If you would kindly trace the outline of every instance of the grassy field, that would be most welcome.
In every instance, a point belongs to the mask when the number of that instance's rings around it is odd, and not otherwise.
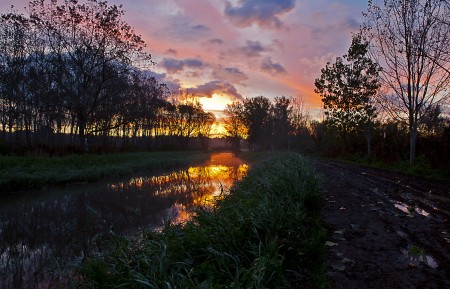
[[[209,157],[209,154],[198,152],[142,152],[138,153],[123,153],[99,155],[73,155],[62,157],[30,157],[0,156],[0,194],[22,190],[37,188],[48,185],[58,185],[77,182],[88,182],[98,180],[105,177],[111,177],[127,175],[143,171],[161,170],[203,161]]]
[[[77,279],[83,281],[77,286],[84,288],[327,288],[324,259],[326,232],[320,217],[321,199],[317,177],[307,162],[297,154],[281,154],[254,165],[248,176],[232,188],[229,194],[220,200],[214,209],[199,211],[193,220],[183,225],[168,224],[161,232],[147,231],[131,239],[117,236],[111,233],[103,251],[80,262]]]

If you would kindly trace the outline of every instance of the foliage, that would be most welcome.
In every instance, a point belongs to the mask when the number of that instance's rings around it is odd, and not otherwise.
[[[226,117],[224,121],[224,125],[226,132],[226,136],[231,138],[232,145],[234,150],[240,150],[240,140],[247,138],[248,129],[244,122],[244,115],[243,117],[244,109],[242,102],[234,102],[227,105],[224,111]]]
[[[254,98],[247,98],[242,103],[235,102],[227,106],[225,123],[225,127],[227,134],[231,138],[234,149],[239,149],[240,139],[246,138],[251,150],[256,150],[260,151],[269,150],[288,150],[296,145],[292,143],[292,136],[296,136],[297,141],[303,138],[309,138],[309,134],[307,126],[308,120],[307,116],[299,104],[300,98],[294,99],[283,97],[277,97],[272,101],[262,95]]]
[[[250,98],[246,98],[243,103],[243,118],[244,122],[248,128],[248,137],[247,139],[252,149],[264,149],[268,146],[267,142],[272,134],[270,112],[271,104],[269,99],[260,95],[259,97]]]
[[[289,288],[301,286],[321,288],[326,288],[324,257],[325,232],[320,221],[321,196],[319,192],[317,179],[309,165],[299,155],[289,154],[272,158],[260,164],[240,183],[211,210],[203,210],[198,212],[194,219],[183,226],[168,224],[161,233],[148,231],[134,241],[114,236],[108,250],[85,260],[79,268],[81,288],[116,288],[121,286],[129,288]]]
[[[380,86],[378,76],[379,69],[377,64],[372,61],[367,55],[369,43],[359,34],[353,37],[352,43],[347,55],[344,55],[343,58],[337,57],[334,64],[327,63],[326,67],[322,69],[320,78],[315,80],[315,92],[321,95],[326,117],[327,124],[337,129],[341,134],[343,138],[343,149],[346,149],[349,134],[362,126],[368,137],[368,151],[370,156],[370,141],[371,125],[376,116],[372,98],[375,96]]]

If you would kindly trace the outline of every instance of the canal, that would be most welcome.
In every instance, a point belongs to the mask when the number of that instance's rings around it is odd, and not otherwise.
[[[203,164],[158,174],[135,176],[120,180],[99,182],[94,184],[74,185],[59,188],[45,189],[38,192],[26,192],[0,200],[0,288],[53,288],[59,284],[68,282],[75,263],[93,252],[101,250],[102,244],[112,234],[132,236],[141,230],[161,228],[166,222],[182,223],[189,220],[196,208],[213,206],[215,199],[226,193],[235,181],[245,176],[249,168],[247,164],[232,153],[222,152],[211,154],[210,159]]]

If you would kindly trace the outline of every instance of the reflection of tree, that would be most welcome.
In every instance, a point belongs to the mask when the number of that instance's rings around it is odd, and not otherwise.
[[[91,189],[78,193],[67,194],[61,197],[53,197],[20,206],[15,210],[3,211],[0,215],[0,288],[38,288],[39,284],[60,281],[59,277],[52,276],[48,269],[51,263],[50,256],[54,256],[64,268],[67,259],[88,254],[93,250],[101,250],[103,242],[111,229],[118,234],[132,234],[139,228],[151,226],[161,226],[164,216],[171,208],[176,221],[186,220],[194,209],[214,199],[214,195],[217,191],[219,181],[226,186],[231,186],[233,181],[242,177],[248,169],[247,165],[231,166],[210,165],[189,168],[157,176],[133,178],[129,181],[110,184],[105,188],[98,190]]]

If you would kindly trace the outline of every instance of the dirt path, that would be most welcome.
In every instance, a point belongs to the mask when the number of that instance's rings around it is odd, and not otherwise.
[[[450,182],[433,182],[396,173],[332,161],[312,160],[316,169],[323,177],[323,190],[325,195],[324,218],[331,227],[330,241],[325,244],[329,247],[328,258],[328,272],[331,288],[450,288]]]

